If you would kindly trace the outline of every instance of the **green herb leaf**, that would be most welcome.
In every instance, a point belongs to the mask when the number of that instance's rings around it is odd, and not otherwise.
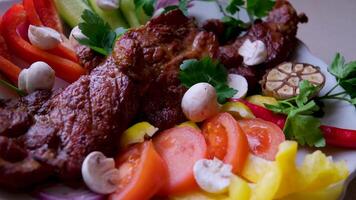
[[[149,16],[153,16],[155,8],[155,5],[156,1],[154,0],[134,0],[134,5],[135,3],[136,10],[138,10],[142,8],[144,10],[145,14]]]
[[[249,14],[258,18],[262,18],[268,15],[269,11],[271,11],[274,5],[275,5],[275,1],[273,0],[247,0],[247,11]]]
[[[232,18],[234,17],[225,16],[222,20],[224,24],[225,28],[224,34],[222,38],[223,38],[223,41],[220,42],[224,43],[230,40],[239,35],[248,28],[248,25],[246,24],[242,21],[238,19]]]
[[[178,9],[182,11],[184,15],[186,15],[187,17],[188,13],[188,4],[189,0],[179,0],[179,4],[177,5],[171,5],[164,8],[164,12],[162,13],[166,13],[172,10]]]
[[[180,67],[179,78],[181,82],[184,86],[188,88],[198,83],[202,82],[206,82],[210,84],[215,87],[218,97],[218,102],[222,103],[226,102],[226,99],[231,97],[237,93],[237,91],[231,88],[227,84],[227,72],[224,66],[218,62],[213,60],[209,57],[205,57],[200,60],[192,59],[183,61]]]
[[[319,119],[309,115],[291,114],[293,115],[288,116],[286,124],[284,128],[284,131],[288,139],[292,139],[297,140],[299,144],[304,145],[319,147],[324,147],[325,145],[325,140],[322,133],[320,129],[321,124]]]
[[[233,15],[238,12],[240,11],[240,7],[244,5],[245,4],[244,0],[229,0],[229,2],[226,8],[226,11],[231,14]]]
[[[347,93],[348,94],[352,97],[350,98],[356,98],[356,77],[354,78],[344,80],[340,80],[340,86],[344,88],[344,89]]]
[[[356,73],[356,61],[350,62],[345,64],[345,58],[339,53],[337,53],[334,58],[332,63],[328,69],[328,71],[334,75],[337,79],[342,79],[355,77]]]
[[[20,96],[25,96],[28,94],[25,91],[21,90],[15,86],[10,83],[7,82],[7,81],[0,79],[0,85],[1,85],[15,92]]]
[[[81,39],[77,38],[77,39],[80,44],[85,45],[89,47],[95,51],[106,56],[110,54],[112,52],[113,46],[117,36],[115,32],[111,30],[109,24],[104,22],[98,15],[93,12],[89,10],[85,10],[82,15],[83,22],[79,24],[79,28],[82,32],[87,38]]]
[[[267,108],[272,111],[277,113],[281,113],[287,115],[286,123],[284,128],[284,132],[287,139],[292,139],[297,140],[299,144],[320,147],[325,146],[325,141],[321,132],[320,127],[320,120],[312,115],[318,112],[320,112],[320,108],[314,100],[310,100],[310,97],[316,93],[318,89],[317,87],[313,86],[310,82],[305,80],[300,83],[299,87],[300,91],[299,95],[293,98],[281,101],[279,101],[277,105],[266,105]]]
[[[299,107],[303,106],[309,100],[312,95],[316,94],[317,90],[318,92],[318,87],[316,87],[308,81],[304,80],[300,83],[299,87],[300,93],[296,98],[296,102],[298,106]]]

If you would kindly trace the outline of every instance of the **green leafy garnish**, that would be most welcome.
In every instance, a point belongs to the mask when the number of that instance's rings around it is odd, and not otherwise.
[[[224,103],[229,98],[230,98],[237,93],[237,90],[230,88],[227,84],[227,75],[228,75],[227,71],[223,65],[217,61],[213,61],[210,57],[205,57],[200,60],[192,59],[186,60],[182,63],[180,67],[179,78],[181,82],[184,86],[188,88],[198,83],[202,82],[206,82],[212,85],[216,90],[218,98],[219,103]]]
[[[25,91],[21,90],[15,86],[10,83],[7,82],[7,81],[0,79],[0,85],[1,85],[15,92],[20,96],[25,96],[28,94]]]
[[[304,145],[319,147],[325,146],[325,140],[320,129],[320,120],[312,115],[320,110],[320,108],[314,100],[310,100],[311,96],[317,94],[318,88],[314,86],[308,81],[304,80],[299,84],[300,93],[298,96],[285,100],[279,101],[277,105],[266,105],[267,108],[277,113],[281,113],[287,115],[286,123],[284,128],[284,132],[287,139],[292,139],[298,141],[299,144]]]
[[[225,16],[222,20],[224,24],[225,28],[225,30],[221,42],[224,43],[232,39],[244,31],[249,27],[247,24],[240,20],[229,16]]]
[[[164,12],[163,13],[169,12],[169,11],[177,9],[181,10],[183,13],[183,14],[187,16],[188,14],[188,1],[190,0],[179,0],[179,4],[177,5],[171,5],[164,8]]]
[[[156,1],[154,0],[134,0],[134,2],[136,10],[138,10],[142,8],[146,15],[151,16],[153,16],[155,9],[155,5]]]
[[[275,1],[273,0],[247,0],[247,11],[249,15],[254,17],[261,18],[267,16],[270,10],[272,10],[273,6],[275,5]]]
[[[86,37],[87,38],[76,38],[80,44],[90,47],[93,50],[105,56],[109,55],[112,51],[114,43],[116,40],[117,36],[116,32],[112,30],[108,23],[105,23],[98,15],[93,12],[89,10],[85,10],[82,15],[83,22],[79,23],[79,28]]]
[[[328,71],[335,76],[338,83],[338,84],[331,89],[324,98],[328,98],[327,97],[336,87],[340,85],[343,89],[344,88],[345,92],[343,93],[338,94],[337,97],[342,98],[340,95],[346,94],[350,95],[351,98],[356,98],[356,61],[348,62],[350,63],[345,63],[345,58],[339,53],[337,53],[331,65],[329,66]],[[355,105],[355,103],[354,99],[345,99],[347,98],[343,99]]]
[[[234,14],[240,11],[241,7],[245,4],[245,1],[243,0],[229,0],[229,2],[226,8],[226,11],[230,13],[230,14]]]

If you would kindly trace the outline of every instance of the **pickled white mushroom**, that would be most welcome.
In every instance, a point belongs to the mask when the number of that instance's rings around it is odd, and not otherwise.
[[[229,186],[231,182],[231,179],[233,175],[232,170],[232,166],[227,164],[225,164],[220,160],[216,158],[212,160],[204,159],[198,160],[195,164],[193,168],[194,177],[197,183],[200,187],[202,189],[207,192],[212,193],[222,193],[226,191]]]
[[[181,103],[182,109],[186,117],[190,120],[194,122],[200,122],[208,118],[213,116],[218,113],[219,105],[217,101],[217,95],[214,87],[208,83],[199,83],[192,86],[184,95]]]
[[[62,42],[62,38],[60,33],[53,29],[48,27],[43,27],[31,25],[29,27],[28,33],[28,37],[32,45],[33,45],[41,49],[46,50],[52,49],[56,47]]]
[[[83,179],[86,184],[91,191],[101,194],[109,194],[114,192],[117,188],[117,184],[115,183],[119,177],[119,170],[115,168],[115,163],[114,159],[105,157],[103,153],[95,151],[89,154],[85,159],[82,165],[82,173]]]
[[[245,97],[248,91],[248,83],[245,77],[242,76],[237,74],[229,74],[228,77],[228,86],[238,91],[237,92],[232,98],[240,98]]]
[[[243,57],[243,61],[245,65],[252,66],[257,65],[263,63],[267,58],[267,50],[266,46],[262,41],[258,40],[251,42],[248,38],[247,41],[246,39],[240,48],[239,47],[238,53]]]
[[[97,5],[100,9],[109,11],[116,10],[119,8],[119,0],[96,0],[96,3]]]
[[[18,82],[19,89],[26,91],[27,93],[31,93],[37,90],[50,90],[53,88],[55,81],[55,72],[47,63],[43,62],[35,62],[27,69],[23,69],[20,73],[19,77]]]

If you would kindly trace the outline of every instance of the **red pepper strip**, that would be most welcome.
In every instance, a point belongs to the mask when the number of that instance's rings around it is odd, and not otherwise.
[[[56,30],[61,33],[63,33],[63,27],[58,13],[54,4],[53,0],[34,0],[34,2],[35,8],[38,14],[39,18],[45,26],[50,27]]]
[[[327,145],[346,148],[356,148],[356,130],[352,130],[344,129],[328,126],[323,125],[320,127],[322,131],[327,144]],[[278,114],[276,114],[269,110],[265,108],[251,103],[245,100],[240,99],[238,100],[233,100],[235,101],[239,101],[243,103],[247,106],[249,107],[253,114],[257,117],[276,124],[283,130],[284,126],[286,120],[286,116]]]
[[[321,128],[322,131],[326,140],[327,145],[335,146],[339,147],[350,148],[356,148],[356,130],[352,130],[344,129],[328,126],[326,126],[322,125]]]
[[[18,81],[18,77],[21,71],[21,69],[17,66],[7,59],[0,55],[0,72],[6,76],[14,85],[17,85]]]
[[[241,99],[238,100],[239,101],[243,103],[250,108],[250,109],[255,116],[262,119],[273,123],[277,125],[282,129],[283,129],[286,121],[286,116],[285,116],[281,114],[277,114],[265,108],[258,105],[253,104],[245,100]],[[233,100],[235,101],[237,100]]]
[[[41,21],[41,18],[36,10],[35,5],[35,4],[40,2],[40,0],[35,0],[37,1],[31,0],[23,0],[23,5],[26,12],[28,21],[33,25],[38,26],[45,26],[56,29],[56,25],[54,28],[52,23],[51,26],[47,25]],[[72,50],[60,44],[55,48],[47,51],[50,53],[57,55],[61,57],[66,58],[78,63],[79,61],[77,54]],[[49,21],[49,18],[45,20]],[[23,39],[27,39],[27,35],[26,37]]]
[[[56,72],[57,76],[71,83],[75,81],[82,75],[86,73],[86,70],[76,63],[58,56],[49,53],[41,50],[33,46],[21,37],[17,32],[17,27],[22,24],[26,22],[26,12],[21,4],[16,4],[8,10],[3,17],[3,26],[7,28],[3,30],[3,35],[10,49],[17,53],[15,54],[24,60],[31,63],[38,61],[43,61],[49,64]]]

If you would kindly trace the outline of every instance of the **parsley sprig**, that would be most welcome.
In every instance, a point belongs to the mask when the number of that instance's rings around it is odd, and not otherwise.
[[[227,84],[227,75],[228,75],[227,71],[223,65],[217,61],[212,60],[210,57],[205,57],[200,60],[192,59],[186,60],[182,63],[180,67],[179,78],[182,84],[183,85],[188,88],[198,83],[202,82],[206,82],[212,85],[216,90],[218,98],[219,103],[224,103],[227,99],[233,97],[237,92],[237,90],[230,88]]]
[[[109,55],[112,51],[114,43],[118,37],[118,33],[111,29],[108,23],[107,23],[95,13],[89,10],[85,10],[82,15],[83,22],[79,23],[79,28],[86,37],[87,38],[76,38],[79,43],[89,47],[95,51],[105,56]]]
[[[152,16],[153,16],[155,9],[156,0],[134,0],[135,8],[136,10],[140,10],[142,8],[146,15],[151,17]]]
[[[0,85],[1,85],[9,89],[10,90],[14,91],[16,93],[20,96],[25,96],[28,94],[25,91],[21,90],[15,86],[8,82],[2,79],[0,79]]]
[[[279,101],[277,105],[265,105],[268,109],[273,111],[279,113],[287,115],[287,119],[285,124],[284,131],[287,139],[292,139],[298,141],[299,144],[304,145],[319,147],[325,147],[325,140],[320,129],[321,124],[319,119],[312,115],[320,110],[320,108],[315,101],[309,98],[317,93],[318,88],[314,86],[308,81],[305,80],[300,83],[300,93],[298,96],[285,100]]]
[[[336,80],[337,80],[337,84],[328,91],[324,96],[318,98],[321,99],[333,99],[345,101],[350,103],[356,105],[356,61],[348,62],[350,63],[345,63],[345,58],[339,53],[337,53],[334,58],[332,64],[329,66],[328,71],[335,76]],[[341,86],[344,90],[343,92],[335,93],[333,93],[334,91],[338,86]],[[347,96],[348,95],[352,98],[348,98]]]

